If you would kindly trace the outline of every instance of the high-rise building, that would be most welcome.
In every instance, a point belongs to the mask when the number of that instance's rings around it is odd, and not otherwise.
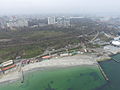
[[[49,25],[57,23],[55,21],[55,17],[48,17],[48,23]]]
[[[57,20],[57,25],[60,26],[70,26],[70,18],[62,17],[58,17]]]

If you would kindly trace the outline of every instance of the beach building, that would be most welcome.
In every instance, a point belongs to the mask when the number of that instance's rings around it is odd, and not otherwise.
[[[1,69],[3,71],[9,70],[10,69],[16,66],[15,64],[8,66]]]
[[[59,55],[62,57],[69,56],[69,53],[63,53]]]
[[[4,67],[10,65],[11,65],[15,62],[13,60],[9,60],[9,61],[4,62],[1,64],[3,68]]]
[[[40,61],[37,59],[30,59],[30,63],[35,63]]]
[[[1,68],[1,69],[3,73],[3,74],[7,74],[7,73],[15,71],[16,67],[15,69],[16,65],[14,64],[9,66],[8,66]]]
[[[13,60],[9,60],[0,64],[0,70],[1,68],[0,72],[4,73],[5,74],[11,71],[15,71],[11,69],[15,68],[13,67],[16,67],[16,63],[15,65]]]
[[[51,56],[44,56],[40,58],[44,59],[49,59],[53,57]]]
[[[30,60],[24,60],[23,59],[22,64],[26,65],[24,64],[29,64],[30,62]]]

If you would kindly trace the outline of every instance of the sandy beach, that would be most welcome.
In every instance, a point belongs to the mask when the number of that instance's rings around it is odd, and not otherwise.
[[[25,71],[36,68],[45,67],[57,67],[55,66],[62,67],[72,66],[83,65],[92,65],[96,63],[96,62],[92,56],[82,55],[78,55],[74,56],[66,57],[57,58],[53,58],[49,60],[47,60],[37,63],[27,65],[23,67],[22,66],[23,71]]]
[[[65,57],[54,58],[47,60],[45,60],[41,62],[33,63],[26,65],[20,69],[25,73],[28,71],[33,70],[39,68],[37,69],[44,68],[48,68],[63,67],[77,66],[86,65],[96,65],[97,63],[96,64],[96,59],[95,57],[90,55],[91,56],[87,55],[77,55],[73,56]],[[0,83],[7,83],[12,82],[21,78],[22,74],[21,76],[21,72],[18,71],[20,70],[13,72],[3,76],[2,77],[0,80]]]

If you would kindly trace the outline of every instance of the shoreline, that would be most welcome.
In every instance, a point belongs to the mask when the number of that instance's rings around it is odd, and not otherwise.
[[[114,54],[113,53],[105,57],[105,56],[101,57],[103,58],[97,59],[97,62],[102,62],[112,60],[112,56],[114,56],[118,54],[120,54],[120,52]]]
[[[25,76],[28,72],[29,73],[34,72],[40,70],[38,71],[45,70],[51,70],[56,69],[67,68],[81,66],[81,67],[86,66],[84,67],[88,66],[92,66],[96,67],[97,64],[96,63],[93,56],[92,57],[87,55],[76,55],[74,56],[66,57],[55,59],[46,60],[41,62],[30,64],[25,66],[21,68],[23,71]],[[11,73],[4,76],[0,79],[0,85],[2,85],[16,82],[16,81],[21,79],[21,72],[16,71],[16,72]]]
[[[82,67],[80,68],[85,67],[92,67],[96,68],[98,66],[96,65],[76,65],[78,66],[73,66],[59,67],[48,67],[36,68],[29,70],[28,70],[24,72],[24,76],[29,75],[27,74],[39,71],[44,71],[47,70],[45,71],[54,70],[63,69],[67,69],[75,67]],[[17,82],[17,80],[20,84],[21,83],[21,79],[20,81],[21,77],[18,77],[13,79],[2,81],[0,81],[0,85],[5,85]]]
[[[111,59],[112,58],[109,58],[105,56],[102,57],[102,60],[99,61],[99,57],[98,57],[95,55],[84,55],[78,54],[78,55],[66,57],[55,58],[49,59],[51,60],[46,60],[41,62],[33,63],[26,65],[20,68],[23,70],[24,74],[25,75],[29,73],[35,72],[35,71],[50,70],[60,69],[63,68],[63,69],[66,68],[81,66],[81,67],[86,66],[84,67],[90,66],[95,67],[97,66],[97,62],[107,61]],[[8,75],[3,76],[0,80],[0,85],[12,83],[16,82],[16,81],[21,79],[22,75],[21,77],[21,72],[17,71],[15,71],[15,72],[7,74]],[[115,55],[113,54],[111,55],[109,55],[109,57],[113,55]],[[12,78],[10,77],[13,76]]]
[[[43,72],[42,71],[56,70],[61,69],[67,69],[77,67],[82,67],[80,68],[87,67],[91,67],[98,68],[98,66],[96,65],[76,65],[78,66],[73,66],[59,67],[50,67],[36,68],[32,69],[25,72],[24,71],[24,76],[26,76],[31,73],[39,71]],[[18,77],[18,78],[4,81],[2,82],[0,82],[0,86],[3,85],[11,84],[17,82],[21,83],[20,78],[22,77]]]

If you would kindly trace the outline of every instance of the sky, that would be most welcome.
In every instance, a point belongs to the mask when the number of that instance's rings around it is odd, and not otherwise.
[[[61,13],[70,14],[68,13],[73,14],[90,14],[88,13],[95,14],[101,14],[99,13],[108,14],[120,14],[120,0],[0,0],[0,14],[47,14],[51,13],[50,14],[54,13],[59,14],[59,13],[63,14]]]

